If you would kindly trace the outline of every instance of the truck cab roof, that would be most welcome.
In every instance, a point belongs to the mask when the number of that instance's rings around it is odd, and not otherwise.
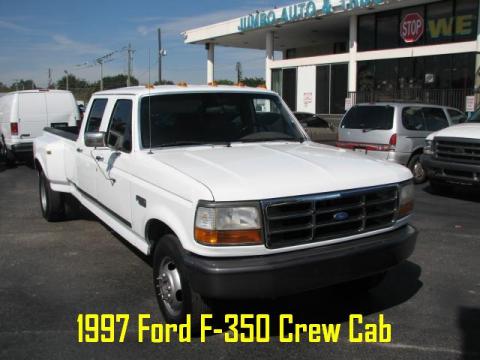
[[[102,95],[129,95],[133,96],[152,95],[156,95],[176,93],[208,92],[223,92],[260,93],[275,94],[273,92],[263,88],[259,88],[236,86],[220,85],[216,86],[208,85],[162,85],[149,87],[144,85],[144,86],[127,87],[97,92],[93,96]]]

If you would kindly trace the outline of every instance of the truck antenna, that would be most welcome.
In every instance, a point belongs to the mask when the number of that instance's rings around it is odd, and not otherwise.
[[[149,153],[147,154],[153,154],[152,149],[152,131],[151,110],[151,82],[150,84],[151,78],[151,58],[150,49],[149,47],[148,54],[148,111],[149,131]]]

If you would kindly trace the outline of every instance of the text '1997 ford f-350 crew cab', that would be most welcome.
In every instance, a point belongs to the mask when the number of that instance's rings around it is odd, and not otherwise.
[[[415,246],[417,232],[409,223],[412,214],[414,193],[411,171],[399,165],[312,142],[278,94],[266,90],[240,87],[203,86],[146,86],[97,92],[89,102],[81,128],[47,129],[34,143],[35,163],[39,173],[40,203],[44,217],[50,221],[63,220],[65,196],[72,196],[140,251],[153,257],[153,279],[160,308],[167,322],[182,322],[190,313],[193,327],[202,313],[209,312],[210,299],[271,298],[302,292],[338,283],[354,281],[368,287],[373,286],[385,272],[410,256]]]

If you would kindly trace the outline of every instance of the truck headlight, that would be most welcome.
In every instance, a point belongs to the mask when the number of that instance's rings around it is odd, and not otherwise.
[[[433,155],[433,141],[431,140],[426,140],[425,146],[424,149],[424,154],[429,155]]]
[[[258,245],[263,244],[261,228],[261,220],[259,210],[256,206],[218,206],[214,204],[200,204],[196,213],[194,235],[196,241],[204,245],[216,246],[227,245]]]
[[[400,185],[399,194],[399,219],[407,216],[413,211],[414,205],[414,186],[412,182],[408,182]]]

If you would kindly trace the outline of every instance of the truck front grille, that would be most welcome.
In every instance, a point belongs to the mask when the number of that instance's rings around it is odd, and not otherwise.
[[[440,160],[455,162],[476,164],[480,164],[480,141],[476,141],[471,139],[445,138],[440,137],[435,139],[434,149],[435,147],[435,157]]]
[[[271,248],[277,248],[314,242],[318,242],[356,235],[366,232],[393,226],[396,219],[398,206],[398,185],[380,187],[331,193],[327,194],[311,195],[292,198],[267,200],[262,202],[265,221],[265,231],[266,247]]]

